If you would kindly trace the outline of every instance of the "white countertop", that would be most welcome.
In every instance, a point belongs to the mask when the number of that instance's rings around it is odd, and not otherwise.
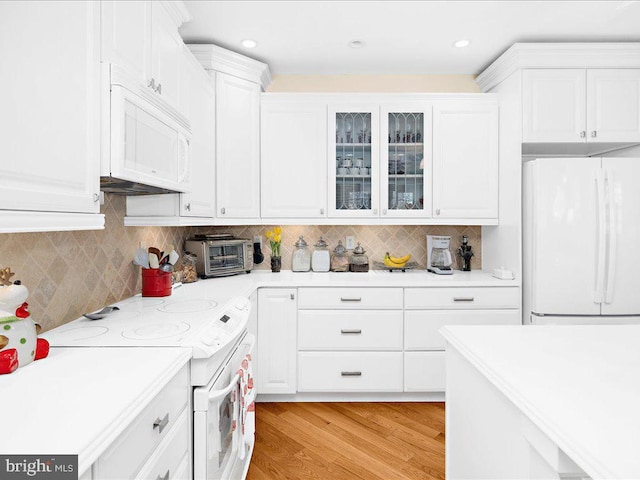
[[[365,273],[339,272],[316,273],[312,272],[304,273],[286,270],[276,273],[266,270],[255,270],[248,274],[242,274],[226,277],[199,279],[196,283],[186,284],[172,292],[177,297],[199,296],[215,298],[219,303],[225,303],[235,296],[248,296],[259,287],[281,287],[286,288],[309,287],[457,287],[484,286],[519,286],[519,280],[501,280],[481,271],[464,272],[458,271],[451,275],[436,275],[423,270],[408,270],[404,272],[392,272],[376,270]]]
[[[190,359],[190,349],[167,348],[51,348],[49,356],[18,369],[13,373],[0,376],[0,401],[4,434],[0,438],[0,453],[5,454],[79,454],[79,476],[85,472],[160,390]]]
[[[459,351],[559,447],[592,478],[623,479],[640,479],[640,325],[609,325],[565,326],[552,325],[548,326],[446,326],[441,331],[450,345]]]

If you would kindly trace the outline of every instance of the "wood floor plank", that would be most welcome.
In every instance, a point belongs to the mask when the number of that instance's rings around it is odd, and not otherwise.
[[[256,409],[256,444],[247,480],[278,479],[325,480],[444,480],[444,405],[440,403],[381,403],[259,403]]]

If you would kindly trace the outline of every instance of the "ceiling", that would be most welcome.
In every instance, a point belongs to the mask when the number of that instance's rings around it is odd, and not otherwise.
[[[186,43],[212,43],[268,63],[273,74],[478,74],[514,42],[619,41],[640,41],[640,1],[365,1],[311,1],[212,1],[195,0],[184,2],[193,18],[181,28],[180,32]],[[472,44],[465,48],[453,48],[452,43],[460,39],[470,39]],[[239,42],[251,38],[259,43],[255,49],[243,48]],[[355,39],[365,43],[364,48],[354,49],[347,45]]]

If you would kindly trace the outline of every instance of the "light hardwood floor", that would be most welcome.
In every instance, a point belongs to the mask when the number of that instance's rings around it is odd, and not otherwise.
[[[445,479],[444,403],[258,403],[256,409],[256,443],[247,480],[283,479],[378,480],[414,479],[418,480]]]

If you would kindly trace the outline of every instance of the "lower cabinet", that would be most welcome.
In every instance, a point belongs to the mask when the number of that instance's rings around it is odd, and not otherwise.
[[[297,313],[297,290],[288,288],[268,288],[258,290],[258,338],[257,361],[258,378],[257,393],[262,394],[287,394],[296,393],[296,349]]]
[[[432,287],[410,288],[384,287],[337,287],[286,289],[272,288],[260,289],[258,299],[258,394],[328,393],[381,393],[386,392],[427,393],[444,392],[446,387],[445,341],[438,331],[446,325],[520,324],[519,287]]]
[[[303,392],[402,392],[402,376],[403,360],[401,352],[300,352],[298,356],[299,366],[298,391]]]
[[[187,364],[156,396],[151,402],[113,443],[93,466],[93,478],[97,480],[106,479],[157,478],[190,478],[191,474],[189,463],[184,467],[184,460],[191,460],[191,440],[190,427],[191,406],[190,401],[191,391],[188,366]],[[167,471],[171,474],[165,477]],[[177,475],[181,470],[183,475]]]

